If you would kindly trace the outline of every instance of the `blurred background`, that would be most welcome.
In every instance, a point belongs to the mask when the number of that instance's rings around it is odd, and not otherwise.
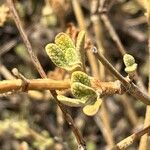
[[[89,50],[91,45],[95,45],[106,57],[121,74],[125,76],[127,75],[124,70],[124,65],[122,60],[124,52],[131,54],[134,56],[138,65],[138,76],[135,82],[141,87],[139,88],[146,90],[148,85],[148,73],[149,69],[148,62],[147,23],[145,13],[144,2],[140,0],[109,0],[107,1],[101,0],[19,0],[14,0],[15,6],[34,50],[37,56],[49,78],[60,80],[70,77],[68,73],[62,69],[56,67],[47,56],[44,49],[47,44],[54,41],[55,36],[60,32],[68,32],[75,42],[78,33],[81,29],[85,30],[87,35],[85,47],[86,53],[86,67],[88,74],[97,78],[103,81],[112,81],[116,80],[112,76],[98,61]],[[61,111],[53,100],[52,96],[46,91],[35,91],[30,93],[16,92],[11,92],[0,95],[0,150],[77,150],[77,142],[67,122],[65,121]],[[81,108],[72,108],[66,107],[71,115],[82,134],[86,142],[88,150],[105,150],[109,149],[116,143],[122,140],[126,137],[142,128],[144,121],[146,106],[142,103],[126,93],[126,95],[116,95],[103,98],[103,105],[99,112],[93,117],[89,117],[84,115]],[[0,80],[11,79],[15,78],[10,71],[16,67],[25,77],[31,79],[40,77],[32,62],[6,4],[6,1],[0,0]],[[127,149],[132,150],[138,149],[139,142],[138,140]]]

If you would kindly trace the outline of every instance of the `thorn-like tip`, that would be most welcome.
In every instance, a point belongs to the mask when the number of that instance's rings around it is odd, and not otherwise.
[[[19,73],[17,68],[13,68],[12,71],[13,75],[18,76]]]
[[[97,53],[97,48],[94,46],[92,49],[93,54],[94,53]]]

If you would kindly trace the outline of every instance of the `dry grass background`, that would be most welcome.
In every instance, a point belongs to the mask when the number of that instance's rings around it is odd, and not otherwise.
[[[90,45],[96,45],[100,53],[104,55],[123,76],[127,75],[124,70],[123,55],[126,53],[132,54],[135,58],[138,65],[137,74],[134,81],[143,91],[148,91],[149,83],[149,50],[148,41],[150,41],[150,36],[148,31],[150,24],[150,5],[148,0],[129,0],[75,0],[45,0],[41,1],[31,0],[14,0],[15,7],[21,20],[23,27],[32,47],[29,46],[28,49],[32,48],[48,77],[49,78],[57,80],[69,79],[68,73],[62,69],[56,67],[47,56],[44,49],[47,43],[53,42],[56,34],[60,32],[68,32],[74,40],[80,30],[85,30],[87,35],[85,47],[86,53],[86,67],[88,74],[103,81],[113,81],[115,80],[108,70],[97,60],[89,49]],[[29,93],[21,92],[11,92],[0,95],[0,149],[3,150],[54,150],[71,149],[76,150],[79,144],[83,145],[82,137],[76,135],[78,139],[78,145],[74,135],[63,115],[60,109],[51,96],[48,91],[41,90],[39,91],[33,91]],[[83,137],[88,150],[98,150],[117,149],[116,144],[122,149],[123,146],[130,150],[148,150],[150,146],[149,136],[148,135],[150,123],[149,118],[149,105],[148,107],[128,94],[103,97],[103,104],[99,112],[93,117],[88,117],[83,114],[80,108],[73,108],[65,107],[74,121],[74,125],[77,126]],[[11,70],[16,67],[22,75],[29,79],[41,78],[34,66],[16,26],[5,0],[0,0],[0,76],[1,80],[10,79],[16,79]],[[46,76],[41,70],[40,74],[44,77]],[[146,133],[141,140],[140,139],[144,133]],[[144,126],[148,127],[143,130]],[[123,140],[123,143],[118,143]],[[126,140],[125,138],[131,136]]]

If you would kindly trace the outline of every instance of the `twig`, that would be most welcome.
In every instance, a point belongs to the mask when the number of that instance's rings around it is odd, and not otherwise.
[[[31,59],[37,70],[41,76],[42,78],[46,78],[47,77],[46,74],[43,69],[37,57],[34,53],[32,49],[32,47],[24,30],[21,23],[20,19],[14,6],[14,4],[12,0],[6,0],[9,8],[12,14],[12,16],[20,33],[21,36],[28,51],[30,55]],[[78,144],[82,146],[84,150],[85,148],[86,150],[85,146],[85,142],[82,136],[77,127],[76,127],[72,118],[68,113],[66,109],[57,99],[57,95],[56,91],[52,90],[50,91],[54,98],[57,103],[62,111],[64,115],[66,121],[67,121],[71,128],[77,140]]]
[[[100,48],[101,52],[98,52],[102,54],[105,49],[104,50],[102,43],[103,39],[102,38],[102,34],[100,37],[101,29],[102,31],[102,26],[99,18],[100,16],[98,15],[98,11],[96,7],[92,6],[95,4],[91,4],[92,7],[94,7],[93,9],[93,14],[91,18],[91,20],[93,23],[94,29],[96,37],[97,47],[98,45],[98,51]],[[132,107],[132,106],[129,100],[128,99],[128,98],[121,100],[121,102],[122,102],[125,109],[128,108],[126,112],[129,119],[134,126],[137,125],[138,119],[134,110]],[[115,37],[118,45],[119,43],[119,46],[117,47],[121,48],[121,51],[124,51],[124,47],[122,46],[121,41],[117,39],[118,38],[114,36],[114,39]],[[102,120],[106,120],[106,116],[105,118],[104,115],[104,113],[107,117],[107,112],[106,114],[104,110],[103,109],[103,114],[100,116],[104,119]],[[108,130],[109,128],[107,129],[109,133],[109,137],[107,139],[113,138],[112,137],[112,131],[110,131]],[[102,65],[100,65],[100,75],[101,75],[103,71],[104,73]],[[111,35],[115,34],[115,30],[114,32],[113,27],[110,27],[112,28]],[[111,124],[107,122],[105,125],[106,126],[110,125]],[[96,3],[98,3],[98,1],[96,0],[92,0]],[[103,5],[101,8],[102,8],[105,6]],[[95,5],[98,7],[100,6],[97,6],[98,4]],[[106,103],[106,101],[103,102]],[[110,23],[109,25],[111,25]],[[108,29],[110,30],[110,28]],[[95,8],[95,11],[94,9]]]
[[[80,29],[83,30],[87,31],[86,25],[84,17],[80,4],[78,0],[74,0],[70,1],[72,2],[73,9],[75,13],[78,24]],[[94,77],[99,76],[98,71],[97,72],[98,65],[97,61],[94,56],[92,52],[88,50],[85,52],[87,52],[87,56],[90,63],[89,62],[90,66],[90,67],[92,71],[92,73]]]
[[[129,27],[136,26],[146,23],[146,17],[142,15],[142,16],[130,19],[127,19],[125,22],[126,26]]]
[[[95,35],[96,41],[98,48],[98,50],[101,50],[101,53],[104,54],[105,50],[103,46],[103,40],[102,35],[103,37],[102,32],[102,24],[101,24],[99,16],[97,14],[93,14],[91,17],[91,20],[93,24],[93,27]],[[104,76],[105,71],[104,67],[101,63],[100,61],[99,63],[99,70],[98,68],[99,72],[98,77],[102,78],[101,79],[102,81],[103,79],[105,75]],[[91,4],[92,6],[94,5],[92,4]]]
[[[120,142],[114,146],[111,150],[119,150],[126,149],[128,147],[142,136],[147,133],[150,132],[150,126],[147,127],[139,131],[138,132],[131,135]]]
[[[108,110],[106,105],[106,101],[105,101],[106,99],[103,99],[103,103],[102,104],[101,109],[95,117],[97,117],[97,119],[100,118],[101,118],[101,119],[103,123],[103,127],[99,129],[101,129],[101,133],[103,129],[104,130],[103,133],[104,131],[103,136],[104,136],[108,146],[109,146],[110,149],[115,144],[113,136],[113,131],[111,126],[110,117],[110,113],[109,115]],[[98,122],[96,122],[99,127],[100,127],[98,124]]]
[[[74,10],[77,21],[81,30],[85,30],[86,28],[86,24],[84,22],[84,17],[82,11],[80,7],[79,1],[77,0],[72,0],[72,2],[73,10]]]
[[[102,28],[101,30],[102,26],[99,18],[99,15],[96,13],[97,14],[93,14],[91,18],[91,20],[92,20],[96,37],[97,47],[98,45],[98,50],[101,49],[101,53],[103,54],[103,52],[105,49],[103,48],[102,41],[103,41],[101,33],[102,31],[101,32]],[[133,110],[130,102],[127,97],[126,99],[123,98],[121,102],[122,102],[124,107],[127,108],[129,108],[127,112],[129,119],[133,123],[134,127],[137,123],[138,118],[137,117],[135,112],[134,109]],[[100,77],[103,74],[104,77],[104,67],[101,63],[99,64],[100,68],[99,66],[100,70],[99,68],[100,72]],[[111,137],[111,130],[109,133],[110,136],[108,137]],[[94,0],[95,4],[97,1],[98,0]],[[96,12],[98,12],[96,10],[92,13]],[[91,3],[92,8],[94,5],[94,4],[92,5]],[[110,126],[110,123],[106,123],[109,124]],[[126,107],[127,106],[129,107]]]
[[[149,55],[148,62],[150,67],[150,2],[147,0],[147,7],[146,5],[147,9],[147,17],[148,31],[148,47]],[[145,134],[141,139],[139,147],[139,150],[147,150],[147,148],[149,144],[148,138],[148,134]],[[146,111],[144,123],[144,127],[150,126],[150,106],[147,106]],[[149,79],[148,90],[149,95],[150,93],[150,69],[149,71]]]
[[[8,41],[1,46],[0,49],[0,56],[1,56],[7,52],[13,47],[16,45],[19,40],[17,39],[19,38],[15,38],[13,39],[8,42]]]
[[[32,47],[25,32],[22,26],[22,24],[15,8],[12,0],[7,0],[8,6],[12,14],[12,16],[17,27],[19,31],[23,41],[24,42],[30,56],[33,63],[37,69],[40,75],[44,78],[46,77],[46,75],[43,69],[42,68],[42,67],[39,61],[38,60],[37,56],[33,53],[32,48]]]
[[[98,12],[99,10],[100,18],[101,18],[103,22],[111,37],[116,44],[116,45],[118,48],[118,49],[122,55],[126,54],[126,51],[119,37],[110,21],[106,13],[108,9],[108,4],[111,2],[108,0],[104,0],[103,4],[100,4],[99,8]]]
[[[96,48],[95,46],[93,49],[93,52],[98,59],[108,70],[109,71],[119,80],[121,81],[124,87],[127,91],[128,92],[137,99],[141,100],[144,103],[148,105],[150,105],[150,97],[149,95],[145,93],[137,87],[134,83],[130,82],[129,82],[115,69],[103,55],[98,53],[97,49]]]
[[[101,14],[101,19],[102,19],[107,29],[108,31],[109,29],[109,32],[112,38],[116,44],[118,48],[118,49],[123,56],[126,52],[126,51],[119,38],[116,32],[111,24],[111,22],[109,20],[108,16],[104,13]]]
[[[108,70],[118,79],[125,85],[128,86],[129,84],[129,82],[115,69],[104,56],[100,53],[98,53],[98,51],[96,47],[95,46],[92,50],[96,57],[106,68]]]
[[[126,54],[127,52],[127,51],[123,45],[119,37],[110,21],[106,13],[107,7],[106,9],[103,5],[102,7],[100,6],[99,10],[101,18],[104,23],[105,26],[109,33],[111,37],[114,41],[115,42],[117,47],[118,47],[118,49],[122,55]],[[138,79],[138,84],[145,90],[144,84],[143,83],[141,79],[138,75],[137,72],[135,77],[137,81]],[[106,0],[104,0],[108,3],[110,3]]]
[[[15,79],[15,78],[7,68],[1,63],[0,64],[0,74],[4,76],[2,77],[5,77],[7,79]]]
[[[133,127],[137,127],[138,121],[138,117],[130,100],[128,96],[126,95],[122,95],[124,96],[119,96],[120,101],[123,105],[124,107],[124,111],[126,114],[129,120],[133,126]]]
[[[64,90],[70,88],[70,80],[61,80],[43,79],[35,79],[29,80],[28,78],[28,84],[26,90],[26,91],[33,90]],[[124,92],[123,89],[121,89],[120,83],[118,81],[112,82],[101,82],[100,80],[94,79],[92,81],[92,88],[94,88],[96,90],[101,92],[101,97],[103,96],[117,94],[122,94]],[[3,93],[11,91],[22,91],[23,85],[22,79],[15,79],[13,80],[6,80],[0,81],[0,93]]]
[[[103,102],[100,110],[95,117],[98,117],[97,118],[97,119],[95,118],[96,124],[97,124],[101,131],[103,131],[105,127],[105,133],[102,132],[107,144],[110,147],[114,146],[114,142],[115,143],[113,138],[113,134],[110,121],[110,114],[108,112],[106,100],[107,99],[103,98]],[[92,0],[91,3],[91,20],[93,24],[93,27],[95,35],[97,45],[99,50],[101,50],[101,53],[104,54],[105,52],[105,50],[103,46],[103,40],[102,27],[102,23],[101,23],[99,15],[96,13],[99,5],[99,1],[95,0]],[[98,75],[97,78],[98,78],[102,81],[105,80],[105,69],[101,62],[99,62],[99,68],[97,68]],[[102,127],[98,125],[98,121],[96,121],[99,118],[100,117],[104,125],[104,127],[102,128],[99,127]]]
[[[45,97],[50,97],[50,93],[49,96],[47,96],[45,95],[47,94],[39,91],[31,90],[33,91],[28,91],[28,96],[32,98],[32,100],[41,100],[42,99],[47,100],[47,98]],[[9,80],[16,79],[6,67],[1,63],[0,64],[0,73],[5,79]],[[10,95],[6,93],[3,94],[0,94],[0,98],[1,96],[4,97],[4,96],[7,97]]]
[[[99,115],[97,115],[94,117],[94,122],[95,120],[96,124],[101,131],[104,138],[107,144],[112,147],[114,145],[113,141],[109,135],[107,129],[105,125],[105,123],[103,119],[105,118],[101,117],[101,114],[99,118]]]
[[[72,0],[72,4],[76,17],[77,21],[79,25],[80,29],[82,29],[86,31],[87,31],[86,26],[85,20],[84,17],[80,4],[78,0]],[[92,74],[92,76],[97,78],[98,80],[100,76],[98,65],[98,63],[93,54],[90,50],[87,50],[87,55],[91,70]],[[106,126],[106,129],[107,139],[104,133],[103,135],[107,143],[112,146],[113,141],[110,135],[109,131],[111,131],[110,128],[107,127],[110,127],[109,124],[108,125],[104,125],[105,128]],[[103,72],[102,68],[101,70],[101,74]],[[103,105],[102,107],[104,108],[105,106]],[[103,67],[101,64],[100,67],[102,66]],[[106,122],[106,117],[105,120]],[[105,121],[104,123],[106,123]],[[104,120],[104,117],[103,118]]]

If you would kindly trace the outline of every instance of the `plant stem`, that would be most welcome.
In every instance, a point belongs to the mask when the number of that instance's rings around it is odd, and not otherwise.
[[[123,45],[119,37],[112,24],[110,21],[109,17],[107,16],[106,12],[103,12],[103,9],[105,10],[106,8],[101,8],[102,13],[101,11],[100,14],[100,15],[103,22],[111,37],[115,43],[118,48],[118,49],[122,55],[122,56],[127,53],[127,51]],[[135,75],[135,79],[137,80],[138,85],[144,89],[146,91],[143,83],[141,79],[138,75],[136,71]],[[107,2],[109,3],[108,1],[104,2],[107,3]]]
[[[98,14],[94,14],[91,18],[91,20],[92,20],[95,27],[95,30],[96,40],[98,48],[98,51],[100,48],[102,52],[103,51],[105,50],[103,47],[102,43],[103,39],[102,38],[102,34],[101,36],[99,35],[98,34],[102,32],[101,29],[102,31],[102,23],[100,22],[100,18],[99,18],[100,16]],[[127,115],[129,119],[135,127],[136,124],[137,126],[138,118],[136,115],[136,112],[134,110],[130,101],[126,95],[126,98],[123,97],[121,101],[120,101],[123,105],[125,109],[128,108],[128,111],[126,111]],[[110,22],[108,17],[106,15],[105,17],[107,18],[103,18],[102,16],[103,20],[103,21],[105,25],[109,30],[109,32],[112,38],[115,40],[116,44],[117,46],[118,44],[118,49],[120,49],[120,51],[122,54],[122,56],[125,52],[125,49],[122,44],[113,27]],[[100,67],[99,67],[101,72],[102,72],[104,65],[103,68],[101,63],[100,62]],[[97,0],[93,0],[96,1],[97,3]],[[97,12],[96,9],[95,12]]]
[[[111,72],[112,74],[113,75],[118,79],[125,85],[128,86],[129,84],[129,82],[115,69],[104,56],[100,53],[98,51],[96,47],[94,47],[93,50],[93,52],[98,60],[105,66],[107,70]]]
[[[148,31],[148,48],[149,54],[148,58],[149,56],[148,60],[149,65],[150,67],[150,2],[148,2],[148,0],[147,1],[147,6],[148,4],[147,9],[147,17]],[[149,145],[148,134],[145,134],[141,139],[139,147],[139,150],[147,150]],[[146,111],[144,123],[144,127],[150,126],[150,106],[147,106]],[[150,69],[149,71],[149,79],[148,90],[149,95],[150,93]]]
[[[7,79],[15,79],[15,78],[7,68],[0,62],[0,74]]]
[[[103,131],[103,135],[109,148],[115,145],[113,144],[115,143],[113,138],[113,134],[110,121],[110,114],[108,113],[107,104],[106,98],[103,98],[103,102],[101,108],[101,109],[97,114],[97,119],[95,119],[96,122],[101,131],[104,129],[99,125],[98,125],[98,121],[96,121],[99,117],[100,117],[104,125],[105,129],[105,134]],[[99,15],[96,13],[99,5],[99,1],[95,0],[92,0],[91,3],[91,19],[93,26],[93,28],[96,40],[96,43],[98,47],[98,50],[101,50],[101,53],[104,54],[105,52],[105,48],[103,46],[103,39],[102,28],[102,24]],[[97,69],[97,75],[99,76],[95,77],[99,79],[102,81],[106,80],[105,79],[105,69],[101,62],[99,62],[99,67]]]
[[[32,47],[24,30],[22,26],[22,24],[19,17],[17,12],[14,6],[14,4],[12,0],[7,0],[7,3],[10,10],[12,14],[13,19],[19,31],[23,41],[24,42],[30,56],[33,63],[37,69],[40,75],[45,78],[46,76],[46,75],[43,69],[42,68],[42,67],[37,57],[33,52]]]
[[[85,30],[86,28],[86,24],[84,22],[84,16],[82,12],[80,4],[78,0],[72,0],[72,2],[73,10],[74,10],[77,21],[81,30]]]
[[[71,1],[72,3],[73,9],[78,23],[80,30],[83,30],[87,32],[88,34],[85,21],[83,13],[80,5],[79,0],[73,0]],[[93,74],[92,74],[94,77],[99,75],[97,70],[98,66],[97,60],[95,58],[93,54],[90,50],[85,51],[87,52],[87,56],[89,61],[90,67],[92,71]],[[89,35],[86,36],[89,38]]]
[[[33,90],[64,90],[70,88],[70,80],[61,80],[43,79],[31,79],[33,80],[28,80],[27,86],[26,87],[26,91]],[[122,94],[124,91],[119,87],[121,87],[118,83],[117,81],[113,82],[101,82],[100,80],[94,79],[90,82],[92,83],[92,88],[94,88],[96,90],[101,91],[101,96],[111,95],[116,94]],[[6,80],[0,81],[0,93],[4,93],[12,91],[22,91],[24,85],[23,80],[19,79],[15,79],[11,80]]]
[[[140,138],[142,138],[140,137],[149,132],[150,132],[150,126],[147,127],[141,130],[136,133],[134,133],[120,142],[114,146],[111,150],[120,150],[125,149],[131,145],[132,143],[136,141]]]
[[[115,69],[103,55],[98,53],[97,49],[96,48],[95,46],[93,49],[93,52],[98,59],[106,68],[107,69],[119,80],[121,81],[124,87],[127,91],[128,92],[137,99],[141,100],[144,103],[148,105],[150,105],[150,96],[142,91],[142,90],[137,87],[134,83],[130,82],[129,82]]]
[[[119,97],[120,101],[123,105],[124,107],[124,111],[130,121],[130,122],[134,128],[136,128],[139,120],[138,121],[138,117],[132,103],[129,98],[125,93],[124,95],[120,96]]]
[[[111,23],[108,17],[105,13],[102,13],[101,16],[101,18],[104,23],[112,38],[116,44],[118,48],[118,49],[123,56],[126,52],[126,51],[122,43],[121,42],[121,41],[118,36]]]
[[[29,80],[29,82],[27,86],[27,90],[52,90],[56,89],[60,90],[65,89],[70,87],[70,83],[69,82],[64,80],[60,81],[48,79],[32,79],[34,80]],[[15,91],[16,91],[20,90],[23,86],[23,81],[21,79],[18,79],[14,80],[4,80],[0,82],[0,93],[2,93],[14,90]]]
[[[30,42],[29,41],[27,36],[25,32],[25,30],[24,30],[19,17],[14,5],[13,0],[6,0],[9,8],[12,14],[13,20],[14,20],[19,31],[25,45],[30,55],[31,59],[37,70],[41,76],[43,78],[47,78],[46,74],[43,69],[37,57],[34,53]],[[64,106],[59,102],[57,98],[57,94],[55,90],[52,90],[50,91],[55,100],[57,104],[60,108],[62,111],[64,115],[65,120],[67,121],[71,128],[75,136],[79,146],[80,145],[84,148],[82,149],[86,149],[85,146],[85,142],[81,134],[75,124],[72,118],[69,114]]]

